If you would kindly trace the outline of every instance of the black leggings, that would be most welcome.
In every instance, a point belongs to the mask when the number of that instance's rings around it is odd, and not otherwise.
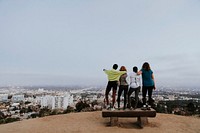
[[[120,85],[119,87],[117,100],[118,104],[118,109],[120,106],[120,98],[123,91],[124,91],[124,108],[126,108],[127,95],[128,89],[128,85]]]
[[[142,92],[143,100],[142,98],[143,102],[143,105],[146,104],[147,100],[146,102],[146,95],[148,90],[148,101],[151,106],[152,102],[152,93],[154,86],[143,86],[142,88]]]
[[[107,105],[109,105],[109,101],[108,97],[109,93],[111,90],[112,89],[113,89],[112,100],[112,105],[113,107],[115,102],[115,98],[117,87],[117,81],[109,81],[106,88],[105,96]]]

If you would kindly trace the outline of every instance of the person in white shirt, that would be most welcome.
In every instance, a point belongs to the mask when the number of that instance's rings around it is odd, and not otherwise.
[[[141,86],[142,82],[141,84],[142,79],[141,81],[141,76],[137,74],[138,70],[138,69],[135,65],[133,68],[133,72],[132,72],[129,74],[130,86],[128,93],[128,103],[127,107],[130,108],[131,108],[131,102],[130,104],[131,100],[130,97],[133,92],[135,92],[135,102],[134,109],[138,108],[137,107],[138,102],[139,98],[138,95],[140,91]]]

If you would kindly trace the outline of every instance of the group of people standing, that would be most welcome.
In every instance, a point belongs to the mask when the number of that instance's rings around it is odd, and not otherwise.
[[[107,110],[109,108],[113,110],[115,109],[114,104],[115,106],[116,97],[116,93],[118,94],[117,97],[117,101],[118,109],[120,109],[120,98],[122,94],[123,91],[124,93],[124,104],[123,109],[130,108],[136,109],[138,104],[139,99],[138,95],[140,91],[141,87],[142,89],[142,99],[143,105],[147,105],[147,101],[149,105],[152,105],[153,101],[152,96],[153,89],[156,89],[155,84],[154,76],[152,71],[148,62],[145,62],[142,67],[142,69],[138,71],[138,69],[135,65],[133,68],[133,71],[129,74],[127,74],[127,70],[125,66],[121,66],[120,70],[119,71],[117,70],[118,66],[117,64],[114,64],[112,69],[110,70],[103,69],[103,71],[107,74],[108,78],[108,82],[105,93],[106,106]],[[131,105],[131,101],[130,97],[133,92],[135,92],[135,104],[133,108]],[[112,88],[112,102],[113,103],[109,104],[109,100],[108,96],[111,90]],[[148,101],[146,99],[147,91],[148,93]],[[118,93],[117,91],[118,85],[119,86]],[[127,81],[128,79],[129,81],[129,82]],[[128,100],[128,104],[127,102]]]

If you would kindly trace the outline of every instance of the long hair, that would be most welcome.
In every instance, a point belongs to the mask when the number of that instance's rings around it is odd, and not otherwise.
[[[127,71],[125,66],[121,66],[120,71]]]
[[[145,62],[142,67],[144,70],[150,70],[150,66],[148,62]]]

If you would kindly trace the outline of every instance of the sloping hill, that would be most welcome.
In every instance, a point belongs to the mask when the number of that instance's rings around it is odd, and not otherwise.
[[[101,111],[97,112],[74,113],[62,115],[58,115],[26,120],[8,124],[0,125],[0,133],[135,133],[173,133],[200,133],[200,118],[192,117],[179,116],[175,115],[159,114],[159,112],[155,118],[149,118],[149,124],[142,129],[136,125],[136,118],[119,118],[119,125],[115,127],[109,127],[109,118],[101,118]]]

